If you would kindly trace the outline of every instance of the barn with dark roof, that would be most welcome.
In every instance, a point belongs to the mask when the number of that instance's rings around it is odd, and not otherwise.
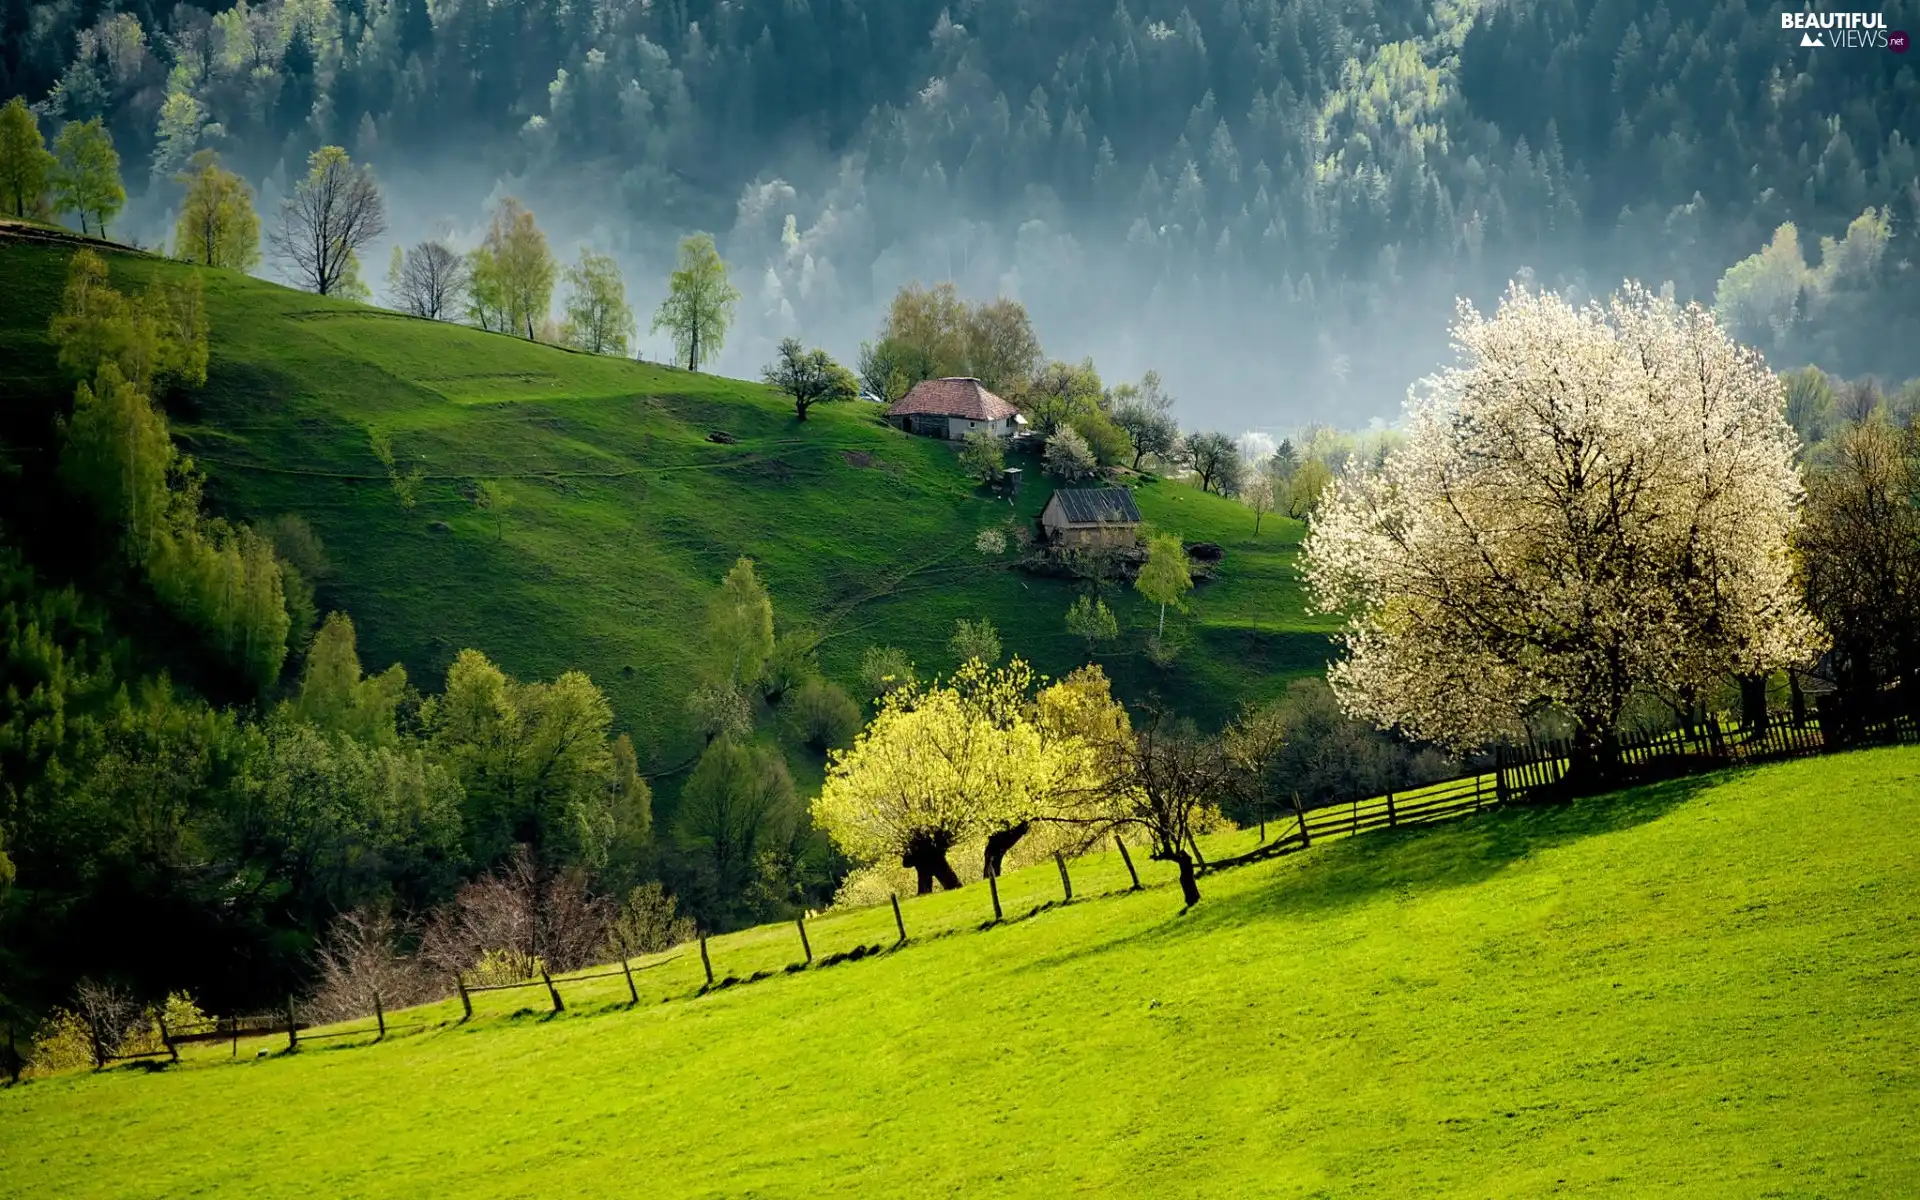
[[[1014,406],[985,388],[978,379],[954,377],[921,381],[885,413],[888,422],[910,433],[955,440],[962,439],[970,432],[984,432],[1003,437],[1013,434],[1023,422]]]
[[[1130,490],[1123,488],[1064,488],[1056,490],[1040,514],[1039,520],[1049,543],[1070,548],[1124,546],[1135,545],[1142,517]]]

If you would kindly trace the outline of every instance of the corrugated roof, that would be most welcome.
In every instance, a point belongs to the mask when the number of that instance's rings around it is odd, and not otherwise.
[[[889,408],[887,416],[922,415],[948,416],[981,421],[993,421],[1016,415],[1015,407],[988,390],[975,378],[950,377],[923,381],[912,388],[908,394]]]
[[[1116,524],[1139,524],[1143,520],[1130,490],[1123,488],[1057,489],[1053,496],[1060,501],[1063,513],[1070,524],[1081,525]]]

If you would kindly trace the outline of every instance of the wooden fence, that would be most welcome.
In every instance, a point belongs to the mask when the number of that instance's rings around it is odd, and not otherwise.
[[[1291,814],[1263,823],[1261,844],[1249,852],[1206,862],[1192,846],[1200,867],[1208,872],[1307,849],[1317,842],[1359,836],[1373,831],[1440,822],[1496,806],[1568,797],[1574,746],[1556,739],[1497,750],[1493,770],[1385,794],[1308,808],[1296,804]],[[1850,726],[1847,738],[1830,737],[1816,720],[1796,720],[1781,714],[1755,727],[1717,720],[1686,729],[1622,737],[1607,786],[1627,786],[1727,767],[1816,755],[1864,746],[1920,742],[1920,721],[1905,715]],[[312,1032],[310,1024],[299,1020],[291,997],[284,1011],[263,1016],[219,1018],[188,1029],[170,1029],[160,1021],[161,1050],[144,1043],[125,1053],[106,1053],[95,1030],[96,1065],[124,1059],[170,1057],[177,1061],[182,1043],[229,1041],[236,1056],[240,1039],[285,1035],[289,1051],[306,1041],[371,1035],[376,1042],[392,1031],[378,996],[374,997],[374,1024]],[[544,990],[553,1015],[567,1011],[560,986],[623,977],[630,1006],[641,1001],[634,975],[666,965],[691,952],[691,947],[638,968],[623,958],[616,969],[554,977],[544,970],[525,980],[473,985],[457,972],[453,979],[465,1022],[474,1019],[473,994],[536,988]],[[705,982],[696,995],[777,974],[770,969],[717,981],[706,935],[697,942]],[[790,972],[817,965],[805,917],[796,919],[798,959],[784,969]],[[1055,855],[1062,898],[1036,906],[1034,911],[1075,901],[1074,885],[1066,859]],[[978,927],[989,928],[1004,921],[998,878],[986,878],[993,916]],[[852,950],[826,956],[817,966],[859,959],[884,948],[863,944]],[[1115,839],[1133,892],[1143,886],[1124,840]],[[891,901],[898,948],[908,943],[908,931],[897,896]],[[1267,840],[1265,826],[1273,825],[1277,836]],[[23,1056],[12,1054],[16,1072]]]

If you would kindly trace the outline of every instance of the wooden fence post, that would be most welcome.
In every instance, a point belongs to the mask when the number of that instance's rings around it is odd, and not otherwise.
[[[1072,888],[1069,874],[1061,852],[1056,851],[1054,855],[1059,871],[1062,883],[1064,896],[1063,903],[1070,903],[1072,899]]]
[[[1292,797],[1293,806],[1296,814],[1298,829],[1303,849],[1310,847],[1310,836],[1304,813],[1304,809],[1300,802],[1298,792],[1293,792]]]
[[[703,932],[700,936],[700,950],[706,981],[706,989],[710,990],[714,985],[714,979],[707,944],[707,935]]]
[[[13,1022],[9,1022],[8,1029],[8,1052],[10,1083],[18,1085],[24,1068],[24,1060],[17,1047],[16,1028]]]
[[[890,899],[898,933],[898,944],[903,944],[907,940],[907,936],[898,900],[897,893],[890,893]]]
[[[1482,805],[1482,782],[1484,777],[1476,773],[1474,781],[1474,812],[1480,812]]]
[[[1389,822],[1389,827],[1395,827],[1397,824],[1397,813],[1392,789],[1388,789],[1386,793],[1386,803]]]
[[[455,976],[459,995],[463,1008],[462,1024],[472,1019],[473,1013],[470,997],[464,983],[464,977],[462,972],[456,971]]]
[[[811,964],[813,958],[805,926],[805,917],[802,915],[796,918],[796,923],[802,944],[806,963]]]
[[[104,1068],[106,1064],[106,1053],[103,1040],[97,1020],[91,1013],[88,1019],[90,1040],[96,1071]]]
[[[997,889],[997,872],[989,871],[987,875],[994,912],[994,922],[1000,922],[1003,918],[1002,908]]]
[[[550,993],[552,1004],[552,1012],[556,1014],[565,1012],[563,1001],[544,965],[541,970],[542,979]]]
[[[239,1037],[239,1019],[237,1015],[229,1018],[231,1035],[232,1039],[230,1057],[237,1058],[237,1049]]]
[[[177,1046],[171,1036],[170,1031],[167,1025],[164,1011],[160,1011],[156,1015],[157,1022],[165,1049],[169,1052],[171,1061],[176,1063],[180,1060]]]
[[[288,1022],[289,1052],[297,1050],[298,1041],[297,1032],[297,1021],[295,1013],[293,996],[289,993],[286,1004],[286,1010]]]
[[[379,991],[376,989],[373,994],[374,1005],[378,1031],[376,1041],[383,1041],[386,1034],[383,1005]]]
[[[622,966],[626,982],[629,988],[631,1005],[637,1006],[638,1002],[637,989],[631,971],[629,958],[623,955]]]
[[[1123,838],[1116,833],[1115,837],[1117,846],[1131,878],[1132,882],[1131,890],[1136,891],[1143,889]]]

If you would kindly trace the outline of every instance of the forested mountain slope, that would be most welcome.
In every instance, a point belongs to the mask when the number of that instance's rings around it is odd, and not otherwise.
[[[1879,49],[1806,51],[1759,0],[1673,6],[1614,0],[1373,0],[1355,5],[1324,0],[680,0],[584,5],[542,0],[273,0],[229,9],[8,2],[0,93],[22,92],[52,120],[105,115],[128,164],[151,166],[150,225],[175,201],[170,176],[196,147],[213,146],[275,199],[312,146],[333,141],[375,165],[392,189],[402,237],[433,227],[471,228],[490,192],[529,198],[550,228],[615,249],[635,277],[656,277],[680,232],[711,228],[743,275],[749,302],[732,369],[743,374],[789,329],[848,354],[898,283],[952,276],[970,293],[1013,292],[1027,303],[1050,347],[1095,353],[1115,375],[1157,365],[1201,416],[1267,422],[1389,414],[1408,379],[1432,367],[1453,295],[1487,297],[1523,268],[1539,281],[1603,291],[1630,275],[1711,301],[1722,273],[1792,220],[1809,252],[1871,206],[1894,231],[1889,253],[1853,285],[1860,297],[1820,317],[1845,333],[1820,340],[1778,338],[1777,355],[1852,374],[1914,375],[1915,271],[1907,238],[1920,221],[1913,129],[1920,128],[1920,83],[1909,58]],[[1890,30],[1920,25],[1912,0],[1880,6]]]

